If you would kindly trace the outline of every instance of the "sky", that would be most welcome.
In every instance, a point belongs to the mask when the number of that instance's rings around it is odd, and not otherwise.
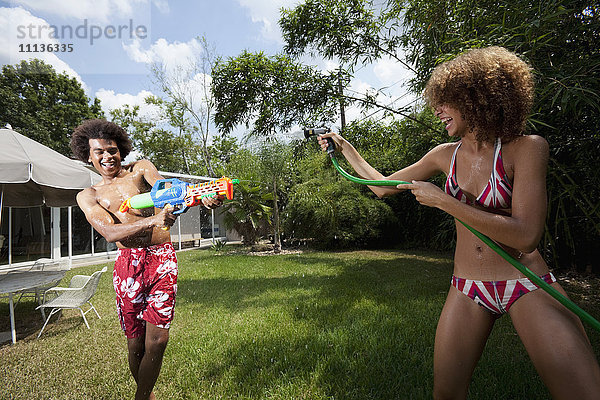
[[[203,49],[197,38],[204,37],[222,58],[235,57],[245,50],[273,55],[282,52],[284,44],[278,24],[281,8],[293,8],[301,0],[23,0],[0,1],[0,65],[11,64],[34,58],[40,58],[57,70],[76,78],[90,98],[99,98],[105,114],[125,104],[141,106],[141,115],[152,116],[157,111],[144,103],[144,97],[162,94],[152,78],[150,70],[151,63],[162,63],[171,71],[189,64],[189,59],[198,58]],[[356,75],[350,85],[350,90],[360,93],[385,88],[385,94],[379,94],[379,102],[399,107],[414,100],[414,96],[407,95],[404,83],[410,78],[410,73],[392,59],[382,59],[373,64],[358,67]],[[301,61],[323,70],[329,70],[337,67],[336,61],[305,58]],[[358,108],[348,108],[346,112],[346,121],[362,119],[373,113],[362,114]],[[235,130],[235,136],[243,137],[246,128],[241,127]]]

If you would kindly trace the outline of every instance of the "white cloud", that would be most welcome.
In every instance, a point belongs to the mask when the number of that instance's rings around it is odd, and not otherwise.
[[[389,57],[378,59],[373,68],[373,71],[375,75],[381,83],[383,87],[389,87],[392,92],[398,94],[406,92],[406,84],[414,75],[413,73],[398,61]]]
[[[136,39],[130,44],[121,44],[131,60],[138,62],[149,64],[156,63],[164,65],[168,71],[182,66],[187,67],[190,62],[198,57],[202,50],[202,45],[196,38],[184,43],[176,41],[170,44],[165,38],[161,38],[151,45],[149,49],[143,49],[141,41]]]
[[[164,14],[168,14],[170,11],[168,0],[152,0],[152,2],[157,8],[160,12]]]
[[[280,33],[278,22],[280,18],[280,8],[290,8],[297,4],[299,0],[237,0],[240,5],[248,9],[253,22],[262,24],[262,37],[266,40],[282,43],[281,31]]]
[[[185,43],[177,42],[170,43],[161,37],[148,49],[143,49],[138,39],[129,45],[123,44],[124,49],[132,60],[140,63],[151,64],[156,64],[164,68],[166,73],[165,78],[172,90],[188,100],[194,109],[199,110],[204,107],[205,93],[210,97],[210,91],[204,90],[211,85],[212,77],[199,71],[198,59],[203,50],[202,44],[196,38]]]
[[[331,60],[325,60],[325,64],[323,70],[323,71],[330,72],[338,71],[340,67],[340,66],[339,62]]]
[[[12,5],[20,5],[37,12],[51,14],[66,18],[88,19],[93,21],[108,22],[112,17],[123,18],[129,18],[138,14],[141,7],[145,7],[149,15],[150,11],[150,4],[154,3],[157,8],[163,13],[169,13],[169,8],[167,0],[62,0],[58,1],[38,0],[12,0]]]
[[[51,66],[59,73],[64,73],[78,80],[86,92],[89,92],[89,88],[83,81],[80,75],[56,55],[61,53],[49,52],[35,52],[19,51],[30,49],[34,46],[45,45],[60,46],[59,41],[45,36],[41,37],[34,35],[31,37],[19,34],[18,27],[26,27],[31,26],[48,31],[50,25],[44,20],[34,16],[31,13],[19,7],[17,8],[0,8],[0,65],[17,64],[24,60],[30,60],[34,58],[40,59]]]
[[[152,92],[145,90],[140,91],[136,94],[124,93],[117,93],[113,90],[108,90],[103,88],[95,92],[95,96],[101,101],[101,105],[104,112],[108,118],[110,115],[110,111],[121,107],[125,105],[136,106],[136,105],[140,107],[139,115],[145,119],[155,119],[159,114],[159,110],[157,106],[146,104],[145,99],[150,96],[155,96]]]

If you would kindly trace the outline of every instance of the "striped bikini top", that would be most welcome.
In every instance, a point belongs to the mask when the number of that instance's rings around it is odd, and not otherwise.
[[[503,166],[501,151],[501,139],[497,138],[494,148],[494,163],[490,179],[487,185],[475,201],[475,203],[485,207],[496,209],[505,209],[511,207],[512,190],[512,186],[509,181]],[[460,201],[467,204],[471,204],[471,202],[458,185],[456,175],[456,156],[458,149],[462,143],[461,141],[456,148],[452,156],[449,174],[445,186],[445,192],[456,198]]]

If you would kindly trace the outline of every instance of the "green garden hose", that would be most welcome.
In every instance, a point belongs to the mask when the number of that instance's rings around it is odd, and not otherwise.
[[[578,316],[583,320],[591,325],[595,329],[600,332],[600,322],[593,317],[538,276],[532,271],[511,256],[495,242],[491,239],[458,219],[457,220],[493,250],[517,269],[528,278],[536,285],[541,288]],[[409,184],[409,182],[394,180],[369,180],[355,177],[349,174],[341,168],[333,152],[328,151],[333,164],[340,174],[350,181],[364,185],[381,186],[396,186],[400,184]]]

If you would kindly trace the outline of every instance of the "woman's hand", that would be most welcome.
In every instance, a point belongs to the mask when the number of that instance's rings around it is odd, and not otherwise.
[[[342,152],[344,148],[344,144],[348,142],[342,137],[339,134],[332,132],[324,134],[317,136],[318,142],[322,149],[325,153],[327,150],[328,144],[327,137],[334,141],[335,146],[338,151]]]
[[[397,185],[397,189],[410,190],[420,204],[427,206],[440,208],[443,197],[447,195],[437,186],[429,182],[421,181],[417,181],[413,180],[411,184],[403,184]]]

